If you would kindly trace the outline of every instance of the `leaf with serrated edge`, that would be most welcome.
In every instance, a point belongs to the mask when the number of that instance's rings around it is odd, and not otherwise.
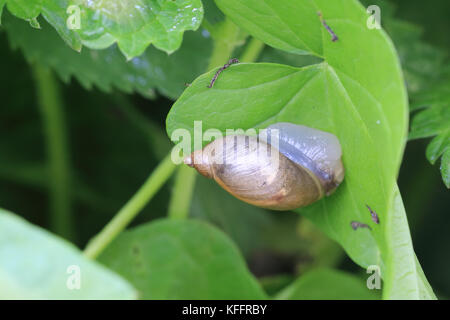
[[[8,10],[16,16],[26,20],[35,19],[40,14],[55,28],[63,39],[73,48],[79,51],[82,45],[95,49],[106,48],[117,42],[121,50],[128,59],[141,55],[150,44],[161,50],[171,53],[178,49],[181,45],[183,34],[186,30],[195,30],[199,27],[203,17],[203,9],[201,0],[103,0],[99,1],[81,0],[6,0]],[[67,9],[71,6],[79,7],[79,27],[68,28],[67,23],[69,16]]]
[[[155,48],[150,47],[140,56],[127,61],[115,46],[102,50],[93,50],[86,48],[80,53],[75,52],[65,45],[53,29],[46,23],[42,23],[42,29],[38,30],[31,29],[26,23],[5,13],[3,25],[7,33],[12,47],[21,49],[29,62],[37,62],[52,68],[66,83],[72,75],[79,80],[83,87],[89,89],[94,85],[103,90],[109,92],[114,87],[128,93],[136,91],[145,96],[150,97],[154,96],[154,88],[162,94],[173,99],[177,98],[185,88],[185,83],[191,82],[196,75],[200,74],[206,70],[208,61],[204,58],[210,55],[212,45],[210,38],[205,37],[199,32],[188,32],[180,49],[171,56]]]
[[[449,157],[450,149],[450,69],[446,68],[441,71],[439,76],[436,80],[431,82],[413,97],[413,99],[416,109],[421,108],[425,109],[416,113],[413,117],[409,139],[425,138],[435,136],[431,141],[426,150],[426,157],[433,165],[440,156],[441,158],[441,164],[440,168],[443,181],[447,188],[450,188],[450,176],[449,178],[450,164]]]

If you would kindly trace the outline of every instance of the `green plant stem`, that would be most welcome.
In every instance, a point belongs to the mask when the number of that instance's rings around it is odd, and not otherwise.
[[[103,228],[101,232],[90,241],[84,251],[85,256],[95,259],[118,234],[126,228],[126,227],[132,220],[144,207],[152,198],[161,187],[170,177],[177,166],[173,162],[170,153],[166,157],[151,174],[144,184],[124,206],[120,210],[110,222]]]
[[[32,68],[34,78],[36,85],[38,103],[42,116],[45,133],[48,160],[50,185],[50,228],[57,234],[70,240],[74,240],[73,219],[71,211],[70,178],[69,149],[68,150],[63,108],[63,104],[57,82],[51,71],[36,63]]]
[[[195,184],[196,174],[195,170],[185,165],[181,165],[177,170],[174,187],[170,203],[169,204],[168,217],[172,219],[183,219],[188,216]]]
[[[241,62],[253,62],[257,60],[261,52],[264,47],[264,43],[261,41],[257,39],[253,38],[252,37],[250,41],[247,45],[244,51],[240,57],[239,60]]]

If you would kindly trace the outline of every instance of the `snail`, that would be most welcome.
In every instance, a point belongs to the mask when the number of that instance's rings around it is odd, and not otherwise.
[[[344,177],[344,170],[341,158],[342,153],[340,143],[335,135],[305,126],[285,122],[272,124],[265,131],[266,135],[253,136],[249,135],[229,135],[215,140],[207,145],[201,150],[195,151],[184,159],[184,163],[194,168],[201,174],[209,178],[213,178],[220,186],[237,198],[256,206],[276,210],[290,210],[308,205],[334,192]]]

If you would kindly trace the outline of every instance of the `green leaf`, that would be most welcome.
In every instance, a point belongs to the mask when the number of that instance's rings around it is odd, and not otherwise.
[[[59,238],[40,228],[34,226],[19,217],[0,209],[0,299],[134,299],[136,295],[134,289],[124,280],[104,267],[83,257],[81,253],[71,244]],[[76,276],[74,269],[70,269],[71,266],[79,267],[80,275],[80,289],[70,289],[71,276]]]
[[[373,300],[381,298],[380,291],[368,289],[365,279],[361,278],[349,273],[337,270],[321,268],[308,272],[301,276],[293,283],[276,295],[276,299],[285,300]]]
[[[179,96],[184,89],[186,82],[191,82],[194,77],[206,70],[208,62],[206,58],[211,54],[211,40],[198,32],[190,32],[185,35],[185,41],[179,50],[170,56],[154,48],[148,48],[142,55],[127,62],[115,46],[102,50],[91,50],[86,48],[80,53],[76,52],[65,46],[58,35],[47,23],[43,23],[41,30],[34,30],[17,19],[5,14],[3,25],[7,32],[12,47],[21,49],[29,62],[38,62],[54,69],[61,78],[67,83],[73,75],[88,90],[94,85],[103,90],[109,92],[114,87],[128,93],[136,91],[147,97],[154,97],[154,88],[164,95],[174,99]]]
[[[386,270],[384,276],[384,284],[383,297],[390,299],[411,299],[415,300],[420,299],[437,299],[423,272],[415,254],[412,248],[412,241],[404,207],[398,187],[396,185],[393,191],[394,197],[391,208],[389,210],[389,220],[386,221],[386,239],[390,246],[391,254],[389,263],[386,266]]]
[[[9,11],[13,12],[17,17],[28,20],[35,18],[41,13],[42,0],[3,0],[6,1]]]
[[[383,13],[382,23],[388,33],[392,38],[397,48],[402,66],[405,74],[405,78],[411,100],[410,112],[425,107],[431,107],[436,109],[420,112],[413,120],[411,128],[410,139],[432,136],[439,133],[432,133],[440,126],[443,132],[437,136],[428,147],[426,153],[428,160],[433,164],[442,154],[446,155],[445,150],[450,148],[450,144],[446,128],[450,128],[450,122],[447,116],[442,117],[438,114],[450,105],[450,71],[445,67],[448,56],[444,51],[421,40],[422,28],[408,22],[400,20],[394,18],[395,5],[384,0],[363,1],[366,5],[373,4],[379,5]],[[450,189],[450,179],[447,173],[449,171],[450,163],[444,160],[449,156],[443,156],[441,164],[441,171],[444,182]],[[447,107],[441,106],[443,103]]]
[[[440,77],[434,81],[430,82],[427,87],[418,92],[414,97],[414,101],[416,109],[425,107],[425,109],[420,111],[413,117],[409,139],[414,139],[431,137],[435,136],[431,141],[426,150],[426,157],[433,165],[442,155],[440,169],[443,180],[447,188],[450,188],[450,94],[450,68],[442,70]]]
[[[273,64],[241,64],[231,67],[221,74],[213,89],[206,88],[215,71],[199,77],[180,98],[173,107],[167,119],[167,128],[169,135],[177,128],[185,128],[192,131],[193,120],[203,119],[203,129],[216,128],[224,132],[226,128],[263,128],[272,123],[284,121],[306,125],[334,133],[340,138],[344,155],[344,164],[347,169],[345,181],[334,196],[321,201],[310,209],[308,216],[325,227],[326,232],[346,247],[349,254],[363,265],[376,264],[378,260],[378,249],[371,234],[363,230],[353,231],[350,226],[352,219],[368,223],[371,217],[364,204],[368,203],[376,208],[387,208],[388,202],[384,194],[378,191],[385,188],[379,174],[381,170],[376,147],[373,141],[377,139],[384,140],[388,138],[385,120],[379,126],[375,119],[384,119],[384,115],[369,101],[360,100],[366,109],[359,111],[348,96],[333,68],[325,63],[304,68],[296,68]],[[372,129],[375,139],[368,135],[368,127]],[[357,86],[351,93],[357,95]],[[361,159],[361,153],[367,156]],[[365,111],[369,114],[361,115]]]
[[[73,48],[79,51],[82,45],[95,49],[106,48],[117,42],[120,49],[128,59],[141,55],[148,45],[152,44],[159,49],[171,53],[180,47],[184,31],[189,30],[196,30],[200,25],[203,15],[203,8],[200,0],[129,0],[125,1],[119,0],[98,1],[80,0],[6,0],[9,11],[18,17],[30,21],[34,21],[40,13],[55,28],[63,39]]]
[[[35,20],[41,13],[45,20],[53,26],[64,41],[75,50],[80,51],[82,47],[82,43],[80,37],[75,31],[68,28],[66,22],[69,16],[66,11],[69,6],[69,0],[4,0],[9,11],[10,12],[17,17],[28,21]]]
[[[445,65],[445,52],[438,48],[430,45],[421,39],[423,32],[421,27],[411,23],[394,17],[396,10],[396,5],[386,0],[364,0],[363,3],[366,7],[370,5],[378,5],[382,13],[381,19],[381,23],[383,27],[392,39],[396,47],[403,70],[408,91],[411,94],[418,92],[432,80],[437,77],[441,68]]]
[[[235,246],[223,233],[205,223],[193,220],[176,221],[172,220],[161,220],[143,225],[121,234],[104,252],[98,259],[133,283],[139,291],[140,298],[145,299],[263,299],[267,297],[257,282],[246,268],[244,260]]]
[[[441,172],[443,179],[444,183],[446,184],[447,188],[450,188],[450,149],[448,146],[450,145],[447,141],[447,147],[444,152],[442,157]]]
[[[395,260],[392,247],[406,243],[405,249],[413,256],[413,250],[409,233],[405,233],[389,242],[386,237],[395,229],[390,222],[394,215],[391,209],[395,194],[396,179],[406,139],[408,115],[406,91],[397,55],[389,39],[382,30],[371,30],[366,27],[367,15],[364,8],[355,1],[308,1],[268,0],[264,1],[216,0],[220,9],[239,26],[245,29],[253,36],[274,47],[293,53],[308,53],[323,59],[322,63],[302,68],[297,68],[273,64],[240,64],[232,66],[221,74],[212,89],[206,88],[215,70],[200,77],[186,90],[172,108],[167,119],[167,130],[169,137],[176,128],[184,128],[193,133],[193,120],[203,120],[203,129],[216,128],[224,132],[228,128],[263,128],[274,122],[288,122],[305,125],[333,133],[339,138],[343,151],[343,160],[346,171],[344,182],[333,195],[299,211],[316,223],[327,235],[341,244],[352,259],[361,266],[380,265],[384,276],[394,281],[395,295],[419,298],[419,291],[410,292],[404,289],[418,281],[418,273],[413,264],[406,268]],[[334,42],[317,15],[318,10],[340,39]],[[371,229],[353,230],[350,224],[353,220],[371,225]],[[373,224],[367,204],[380,216],[380,225]],[[399,272],[409,272],[413,277],[395,278],[391,275]],[[404,218],[404,212],[396,213]],[[401,222],[407,225],[406,218]]]
[[[442,134],[447,135],[450,128],[450,105],[444,105],[436,105],[427,109],[422,111],[415,116],[411,124],[410,139],[423,138]]]
[[[450,143],[450,129],[445,132],[441,134],[436,136],[430,143],[427,148],[426,153],[427,159],[433,164],[435,163],[437,159],[445,153],[449,151]]]

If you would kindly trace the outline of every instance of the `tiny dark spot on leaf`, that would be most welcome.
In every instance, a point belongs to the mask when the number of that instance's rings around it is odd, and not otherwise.
[[[353,230],[357,230],[359,228],[369,228],[367,229],[371,230],[371,228],[369,225],[356,221],[352,221],[351,224],[351,226]]]
[[[132,247],[132,254],[134,255],[138,255],[140,254],[140,250],[139,246],[135,245],[133,246]]]
[[[376,223],[377,224],[381,223],[380,222],[378,215],[375,211],[373,211],[366,203],[366,206],[368,209],[371,215],[371,217],[372,221]]]

